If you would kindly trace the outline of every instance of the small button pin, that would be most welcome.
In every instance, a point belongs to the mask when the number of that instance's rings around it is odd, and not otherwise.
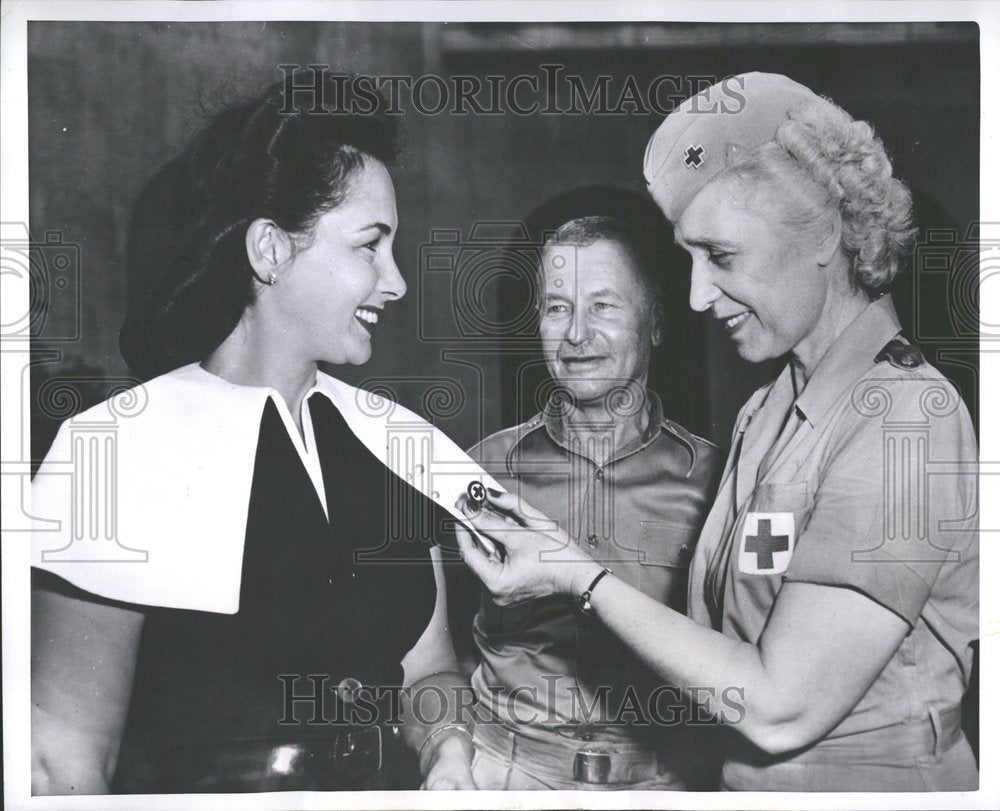
[[[482,483],[478,481],[471,481],[467,487],[467,495],[471,505],[478,508],[484,504],[486,500],[486,489]]]
[[[344,703],[353,704],[357,696],[358,692],[362,687],[362,683],[357,679],[353,677],[346,677],[338,684],[337,691],[338,696]]]

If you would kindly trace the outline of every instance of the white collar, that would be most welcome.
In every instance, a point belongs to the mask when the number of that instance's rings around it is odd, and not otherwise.
[[[246,521],[261,414],[268,398],[287,413],[283,400],[275,389],[235,385],[206,371],[198,364],[191,364],[115,396],[65,422],[32,484],[33,544],[32,565],[46,569],[97,595],[132,603],[230,613],[238,611]],[[456,518],[464,519],[454,505],[472,479],[501,490],[495,480],[437,428],[399,404],[321,373],[303,401],[321,393],[341,412],[349,428],[379,461]],[[336,521],[336,504],[330,504],[331,520]]]

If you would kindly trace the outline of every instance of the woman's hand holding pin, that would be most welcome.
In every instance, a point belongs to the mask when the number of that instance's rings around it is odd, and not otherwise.
[[[500,607],[552,595],[577,596],[583,592],[602,567],[570,540],[569,536],[550,518],[513,494],[489,490],[487,502],[478,508],[462,496],[457,505],[467,518],[468,523],[480,533],[503,547],[505,556],[488,555],[477,546],[468,530],[459,527],[457,533],[458,543],[466,563],[483,583]]]

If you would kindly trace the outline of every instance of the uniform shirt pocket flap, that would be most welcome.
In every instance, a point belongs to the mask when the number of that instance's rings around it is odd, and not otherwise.
[[[647,566],[678,568],[685,568],[689,565],[700,531],[700,527],[664,522],[642,522],[642,544],[638,552],[638,561],[640,565]]]

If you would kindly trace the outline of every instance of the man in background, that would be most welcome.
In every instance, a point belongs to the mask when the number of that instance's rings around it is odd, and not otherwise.
[[[665,418],[658,395],[646,389],[651,352],[663,339],[660,273],[640,234],[620,219],[592,215],[567,221],[546,239],[539,257],[539,331],[548,372],[558,386],[541,413],[524,423],[486,437],[470,453],[498,482],[556,520],[574,541],[619,576],[655,599],[684,611],[689,560],[714,490],[722,459],[718,448]],[[587,609],[554,597],[500,608],[484,593],[472,628],[480,660],[471,678],[478,700],[473,776],[480,789],[679,789],[704,787],[690,725],[691,713],[677,689],[659,683],[634,656],[585,616]]]

